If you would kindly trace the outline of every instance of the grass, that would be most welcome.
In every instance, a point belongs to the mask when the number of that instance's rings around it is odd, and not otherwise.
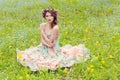
[[[120,80],[120,56],[120,5],[120,1],[118,0],[4,0],[0,0],[0,79],[3,80],[7,80],[5,79],[12,80]],[[55,75],[53,72],[48,73],[46,69],[42,72],[40,71],[36,73],[35,72],[31,72],[29,68],[21,66],[16,60],[16,48],[23,50],[27,49],[31,46],[36,46],[40,44],[41,43],[40,38],[39,24],[45,21],[42,17],[41,14],[42,9],[43,9],[49,6],[49,5],[58,10],[61,13],[58,15],[58,19],[59,23],[58,24],[60,28],[60,36],[59,40],[60,46],[63,46],[67,44],[77,45],[80,44],[85,44],[88,49],[89,47],[91,54],[91,58],[87,62],[74,65],[70,70],[66,69],[63,70],[59,69],[58,70]]]

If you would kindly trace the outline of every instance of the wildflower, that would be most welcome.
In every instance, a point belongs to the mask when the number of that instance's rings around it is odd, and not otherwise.
[[[32,20],[29,21],[32,22]]]
[[[99,67],[103,69],[105,67],[101,66]]]
[[[115,36],[112,36],[112,38],[115,38]]]
[[[87,68],[88,73],[89,72],[93,72],[94,70],[94,66],[93,65],[89,65],[91,66]]]
[[[100,60],[104,61],[106,59],[103,58]]]
[[[9,48],[12,48],[12,46],[9,46]]]
[[[39,69],[39,73],[41,76],[42,73]]]
[[[26,65],[26,62],[24,60],[23,65]]]
[[[85,38],[84,36],[84,40],[87,40],[86,36]]]
[[[87,69],[89,72],[91,68],[89,67],[87,67]]]
[[[65,75],[67,72],[67,68],[65,68],[63,72]]]
[[[29,41],[33,41],[34,39],[33,38]]]
[[[105,59],[103,57],[101,60],[102,65],[103,64],[105,63]]]
[[[19,60],[22,59],[22,55],[19,53],[18,52],[17,56]]]
[[[98,60],[98,56],[96,56],[95,59]]]
[[[59,80],[59,78],[55,78],[54,80]]]
[[[20,75],[19,80],[23,80],[23,77],[21,76]]]
[[[73,26],[76,27],[76,24]]]
[[[10,36],[6,37],[9,39],[12,37]]]
[[[103,27],[107,26],[105,25],[107,24],[102,24]]]
[[[6,34],[4,33],[3,31],[2,35]]]
[[[92,65],[90,65],[90,68],[94,68],[94,66]]]
[[[96,41],[96,44],[100,43],[98,42],[100,41]]]
[[[99,45],[99,41],[96,41],[95,45]]]
[[[68,34],[67,30],[65,33]]]
[[[111,55],[109,55],[109,58],[113,58],[113,56]]]
[[[116,41],[120,43],[120,39],[118,40]]]
[[[106,61],[102,60],[101,63],[104,64],[105,62]]]
[[[85,29],[85,32],[88,32],[88,29]]]
[[[4,52],[0,52],[0,55],[4,54],[2,53]]]
[[[72,24],[72,20],[70,23]]]
[[[26,74],[26,78],[30,78],[30,75],[28,74]]]
[[[92,68],[91,71],[92,73],[94,70],[94,68]]]

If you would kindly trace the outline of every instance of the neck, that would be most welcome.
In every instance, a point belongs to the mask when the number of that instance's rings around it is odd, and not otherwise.
[[[49,27],[50,29],[52,25],[51,23],[47,23]]]

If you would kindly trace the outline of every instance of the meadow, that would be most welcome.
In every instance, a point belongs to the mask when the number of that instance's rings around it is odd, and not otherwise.
[[[120,80],[120,0],[0,0],[0,80]],[[36,46],[40,44],[41,43],[40,36],[40,32],[39,27],[40,23],[45,22],[45,21],[42,17],[41,12],[43,9],[48,7],[49,6],[59,11],[58,19],[58,23],[60,30],[60,35],[59,42],[60,46],[63,46],[67,44],[76,45],[81,44],[85,44],[85,45],[90,51],[90,59],[86,62],[80,63],[73,66],[69,69],[60,69],[60,67],[56,73],[52,72],[47,73],[49,72],[47,70],[36,72],[32,72],[28,67],[24,67],[19,63],[17,62],[16,57],[16,48],[19,48],[20,50],[24,50],[30,47],[31,46]]]

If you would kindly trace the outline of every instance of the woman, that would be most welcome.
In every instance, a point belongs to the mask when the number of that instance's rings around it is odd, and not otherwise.
[[[52,70],[56,70],[59,67],[69,67],[73,65],[82,61],[86,61],[89,57],[89,51],[85,46],[81,44],[74,46],[73,46],[69,44],[67,44],[62,47],[60,47],[58,41],[60,32],[59,34],[59,28],[57,24],[57,11],[56,11],[52,9],[46,9],[44,10],[43,10],[42,14],[44,18],[45,18],[47,22],[46,23],[42,23],[40,24],[41,40],[41,44],[35,47],[31,47],[25,50],[21,51],[17,49],[17,59],[23,66],[27,66],[33,71],[41,70],[45,68],[48,69]]]

